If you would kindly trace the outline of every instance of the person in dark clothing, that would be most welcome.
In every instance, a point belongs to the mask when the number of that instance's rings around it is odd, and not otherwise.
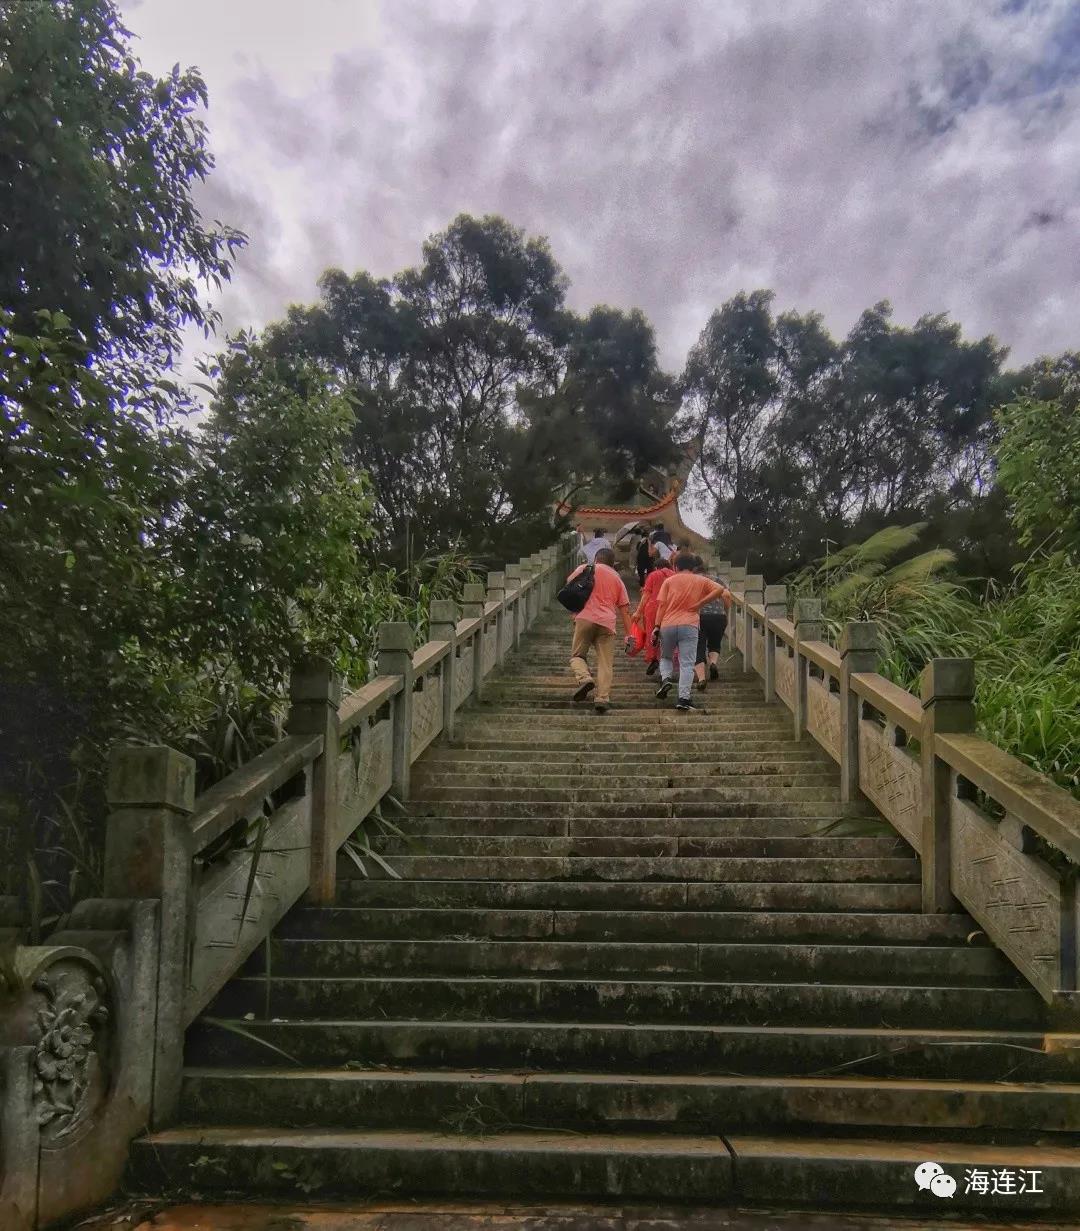
[[[695,669],[695,686],[700,691],[704,691],[707,685],[707,678],[716,681],[719,677],[719,659],[728,618],[727,614],[730,597],[725,590],[725,596],[712,599],[699,610],[699,631]],[[707,575],[703,561],[694,571],[702,575]]]
[[[646,577],[653,567],[653,563],[649,549],[648,535],[642,534],[639,539],[636,551],[636,569],[640,586],[644,586]]]

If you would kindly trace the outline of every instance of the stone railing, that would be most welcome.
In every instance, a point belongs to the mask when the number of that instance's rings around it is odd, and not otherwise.
[[[836,650],[824,640],[820,601],[800,598],[789,619],[786,589],[723,562],[712,562],[716,575],[727,581],[734,597],[727,632],[729,646],[741,653],[744,670],[762,676],[764,699],[790,708],[796,739],[810,734],[839,765],[842,800],[869,799],[920,856],[923,910],[947,913],[958,902],[1052,1007],[1062,1022],[1074,1022],[1080,1013],[1077,875],[1080,864],[1080,803],[1053,782],[974,733],[974,662],[969,659],[936,659],[924,669],[918,698],[877,673],[879,638],[875,623],[848,623]]]
[[[412,626],[395,622],[379,627],[377,677],[342,700],[340,683],[326,663],[302,663],[292,675],[286,738],[196,798],[194,762],[170,748],[126,746],[113,749],[109,776],[104,899],[79,903],[64,930],[39,947],[28,945],[10,899],[0,899],[0,1229],[26,1231],[95,1205],[115,1190],[131,1140],[142,1129],[167,1125],[177,1112],[185,1030],[304,893],[314,904],[333,901],[338,848],[387,793],[407,799],[411,764],[436,737],[452,737],[458,710],[470,699],[482,700],[485,680],[554,598],[577,548],[569,538],[465,588],[461,603],[437,599],[430,608],[430,641],[414,649]]]

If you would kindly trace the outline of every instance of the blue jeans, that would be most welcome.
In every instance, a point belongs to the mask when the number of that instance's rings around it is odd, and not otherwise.
[[[678,695],[681,700],[690,700],[694,675],[694,667],[696,660],[699,629],[697,625],[680,625],[661,628],[661,652],[660,669],[661,679],[665,681],[673,679],[673,658],[677,647],[679,655],[679,674]]]

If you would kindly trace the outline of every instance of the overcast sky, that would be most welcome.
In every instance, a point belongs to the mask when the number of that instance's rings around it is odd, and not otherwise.
[[[387,275],[418,260],[421,240],[460,212],[499,212],[529,232],[546,234],[572,282],[571,303],[643,307],[657,328],[664,364],[676,372],[711,310],[738,289],[772,288],[779,309],[820,310],[836,333],[846,332],[863,308],[888,297],[902,323],[928,312],[949,311],[971,335],[992,332],[1011,349],[1013,361],[1080,345],[1080,0],[302,0],[120,0],[146,67],[164,72],[176,61],[201,67],[211,92],[209,123],[219,167],[199,197],[205,212],[247,230],[252,240],[220,305],[230,328],[261,324],[316,296],[315,278],[329,264]]]

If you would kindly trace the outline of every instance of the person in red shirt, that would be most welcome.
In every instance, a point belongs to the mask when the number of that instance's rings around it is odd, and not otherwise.
[[[659,666],[660,650],[653,640],[653,630],[656,624],[656,614],[659,592],[664,581],[674,575],[674,569],[658,560],[655,566],[646,577],[637,609],[633,616],[642,626],[645,639],[646,676],[654,675]]]
[[[618,614],[627,638],[632,635],[628,596],[624,583],[614,568],[615,554],[609,547],[598,551],[594,558],[594,585],[591,595],[582,610],[573,617],[574,625],[570,665],[578,685],[572,699],[582,701],[595,691],[594,708],[598,714],[606,713],[610,706],[610,693],[613,675],[616,621]],[[596,680],[590,673],[586,658],[590,648],[594,648],[596,657]],[[571,572],[567,582],[577,576],[588,565],[583,565]]]

